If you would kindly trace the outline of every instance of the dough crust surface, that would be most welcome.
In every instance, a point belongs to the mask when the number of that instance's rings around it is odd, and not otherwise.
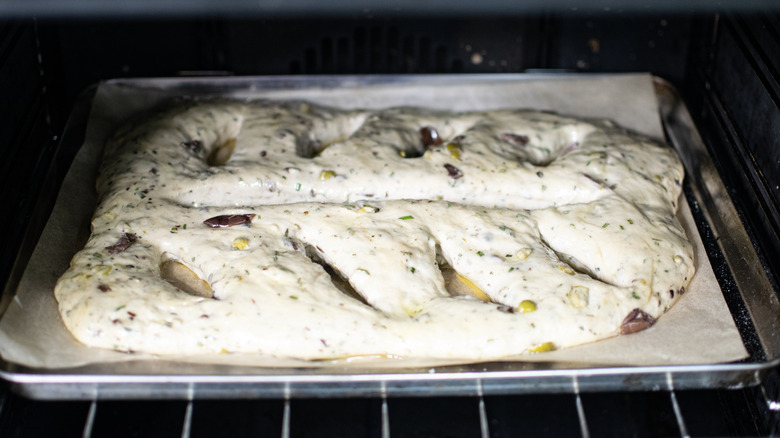
[[[451,113],[414,108],[394,108],[377,111],[341,110],[300,102],[181,101],[118,131],[107,145],[97,184],[100,201],[92,221],[93,232],[84,249],[76,254],[54,290],[64,323],[78,340],[89,346],[166,355],[241,352],[311,360],[363,356],[473,360],[490,360],[578,345],[648,328],[681,296],[694,273],[693,250],[675,216],[684,171],[673,149],[603,121],[591,121],[526,110]]]

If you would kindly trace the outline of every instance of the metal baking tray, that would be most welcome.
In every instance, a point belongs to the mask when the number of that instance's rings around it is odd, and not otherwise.
[[[330,368],[259,368],[157,361],[135,361],[61,369],[31,368],[0,359],[0,376],[15,391],[25,396],[41,399],[143,399],[342,397],[487,395],[531,393],[570,393],[623,390],[664,390],[714,388],[737,388],[759,384],[780,362],[780,308],[776,293],[684,104],[673,86],[660,79],[655,79],[655,90],[666,139],[678,151],[686,169],[684,191],[709,258],[749,355],[748,359],[731,363],[702,365],[648,366],[599,366],[557,362],[497,362],[413,369],[362,370]],[[486,78],[482,76],[435,76],[368,76],[232,78],[228,81],[181,78],[170,91],[175,94],[211,94],[221,91],[260,88],[291,89],[310,87],[337,88],[347,84],[355,86],[458,83]],[[41,196],[13,271],[0,300],[0,309],[4,312],[13,297],[21,275],[54,203],[59,186],[84,138],[94,88],[84,93],[76,104],[66,127],[46,183],[50,196]],[[490,81],[517,80],[519,75],[490,75]]]

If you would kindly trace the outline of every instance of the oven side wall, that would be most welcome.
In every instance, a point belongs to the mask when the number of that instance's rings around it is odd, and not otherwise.
[[[33,19],[0,21],[0,197],[3,205],[0,216],[0,229],[2,233],[2,250],[0,254],[0,282],[7,291],[12,290],[24,264],[32,249],[30,237],[25,232],[31,228],[41,228],[47,216],[33,215],[33,209],[40,196],[46,196],[44,182],[53,158],[67,113],[64,109],[64,96],[59,75],[59,61],[44,40],[49,39]],[[10,293],[3,293],[0,309],[5,309],[3,303],[9,299]]]
[[[756,248],[776,291],[778,287],[780,258],[780,17],[776,14],[723,14],[707,20],[696,20],[692,26],[691,48],[682,89],[687,103],[731,198]]]

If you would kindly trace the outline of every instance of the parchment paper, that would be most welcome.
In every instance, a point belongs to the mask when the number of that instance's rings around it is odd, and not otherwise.
[[[94,182],[104,140],[124,121],[181,92],[180,80],[149,80],[140,88],[137,81],[129,83],[117,81],[100,84],[94,99],[85,142],[63,184],[53,212],[23,276],[16,295],[0,323],[0,353],[5,361],[32,367],[60,368],[90,364],[144,359],[278,367],[325,366],[354,366],[371,369],[442,365],[442,362],[423,359],[409,361],[359,361],[355,363],[314,363],[237,354],[190,357],[157,358],[138,354],[128,354],[86,347],[75,341],[61,322],[52,290],[58,278],[67,268],[72,255],[82,247],[88,236],[91,216],[95,206]],[[465,78],[460,85],[451,79],[434,85],[399,84],[368,86],[357,84],[335,89],[320,88],[273,90],[235,88],[224,95],[246,98],[302,99],[319,103],[350,108],[374,108],[407,105],[454,110],[480,110],[498,108],[531,108],[549,110],[576,116],[609,118],[623,126],[656,138],[663,138],[651,76],[645,74],[575,76],[511,79]],[[682,199],[679,217],[695,247],[697,272],[682,299],[649,330],[564,350],[512,358],[523,361],[570,362],[594,365],[666,365],[707,364],[739,360],[748,356],[708,261],[686,202]]]

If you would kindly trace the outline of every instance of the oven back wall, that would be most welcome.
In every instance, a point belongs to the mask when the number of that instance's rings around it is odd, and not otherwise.
[[[685,16],[613,15],[489,17],[439,19],[362,17],[321,20],[315,19],[144,21],[91,21],[48,24],[58,36],[52,43],[62,55],[64,77],[70,99],[88,85],[104,79],[122,77],[175,76],[197,73],[248,75],[330,74],[483,73],[522,72],[531,69],[557,69],[580,72],[624,72],[649,71],[678,83],[683,79],[691,19]]]

